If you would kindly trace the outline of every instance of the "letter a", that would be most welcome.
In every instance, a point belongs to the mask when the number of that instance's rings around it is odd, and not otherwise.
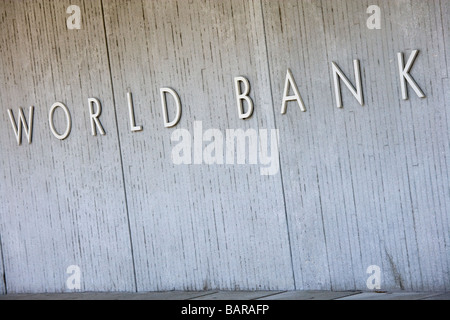
[[[366,284],[368,289],[371,290],[377,289],[377,290],[381,289],[381,269],[379,266],[374,265],[370,266],[369,266],[366,272],[368,274],[370,274],[370,276],[367,280]]]
[[[80,267],[75,265],[70,265],[67,269],[66,273],[70,275],[66,281],[66,283],[67,289],[72,290],[80,290],[81,288],[81,271]]]
[[[69,30],[80,29],[81,29],[81,11],[79,6],[76,5],[72,5],[67,8],[66,13],[72,15],[67,18],[67,27]]]
[[[282,109],[280,113],[285,114],[287,110],[287,102],[292,101],[297,101],[302,112],[306,112],[306,108],[295,81],[294,78],[290,69],[288,69],[287,72],[284,91],[282,105]],[[288,96],[289,94],[290,88],[291,86],[294,92],[294,95],[290,96]]]
[[[375,5],[372,5],[368,7],[367,12],[369,14],[373,14],[368,18],[367,23],[367,25],[368,29],[372,30],[377,29],[381,29],[381,11],[380,7]]]

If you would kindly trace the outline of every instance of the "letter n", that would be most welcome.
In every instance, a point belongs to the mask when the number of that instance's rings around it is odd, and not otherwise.
[[[24,130],[27,137],[28,143],[31,144],[32,140],[33,130],[34,108],[33,106],[29,106],[29,118],[28,123],[25,117],[23,109],[19,107],[19,118],[17,124],[13,113],[11,109],[7,110],[9,115],[14,132],[19,146],[22,144],[22,131]]]
[[[341,70],[338,65],[334,62],[332,62],[332,67],[335,90],[336,102],[338,108],[343,108],[340,79],[341,79],[352,94],[357,100],[361,106],[364,106],[364,100],[362,87],[360,65],[359,60],[354,60],[354,69],[356,84],[356,89],[349,80]]]

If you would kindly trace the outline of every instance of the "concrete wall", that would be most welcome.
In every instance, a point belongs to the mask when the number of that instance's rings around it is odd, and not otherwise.
[[[5,275],[4,270],[3,268],[4,264],[3,260],[1,260],[0,267],[0,275],[2,275],[3,276],[1,280],[0,281],[0,294],[2,294],[2,295],[6,293],[5,280]],[[0,252],[2,259],[3,257],[3,255],[1,251],[1,245],[0,248]]]
[[[367,277],[364,268],[374,263],[382,268],[384,284],[394,288],[423,289],[442,288],[449,285],[449,196],[448,161],[449,149],[446,92],[448,98],[448,26],[444,35],[442,20],[449,5],[449,1],[283,1],[279,2],[265,1],[264,12],[274,106],[278,108],[286,68],[290,67],[296,77],[308,111],[305,115],[292,106],[285,117],[276,111],[276,125],[280,128],[282,175],[293,257],[296,286],[300,288],[330,288],[349,289],[360,286]],[[342,87],[344,108],[336,109],[330,63],[334,60],[354,83],[353,59],[360,59],[366,106],[361,107],[346,88]],[[409,87],[410,101],[402,101],[396,52],[404,52],[407,59],[413,49],[421,50],[412,73],[428,98],[420,99]],[[382,8],[383,21],[381,30],[369,30],[366,26],[366,7],[376,3]]]
[[[449,219],[450,200],[449,167],[450,84],[448,78],[450,1],[385,1],[335,0],[323,1],[257,0],[185,1],[181,0],[35,1],[10,0],[0,2],[0,122],[0,252],[3,262],[0,266],[0,292],[67,292],[67,266],[78,265],[81,271],[81,291],[137,291],[223,289],[283,289],[366,290],[367,267],[377,264],[381,269],[382,290],[446,290],[450,288]],[[175,165],[172,160],[172,134],[182,128],[194,133],[196,120],[206,129],[279,129],[280,171],[272,176],[261,176],[259,165]],[[360,59],[365,104],[362,108],[343,84],[342,89],[344,108],[336,108],[331,64],[334,60],[354,84],[353,59]],[[427,96],[421,100],[409,86],[409,101],[402,100],[396,53],[404,52],[406,61],[414,48],[420,51],[411,73]],[[159,88],[171,87],[181,96],[183,115],[176,128],[164,129]],[[49,108],[57,101],[66,104],[72,114],[72,130],[68,139],[61,141],[52,136],[48,119]],[[238,118],[233,79],[239,75],[248,78],[256,111],[246,122]],[[18,146],[7,110],[12,109],[17,121],[22,106],[28,119],[29,106],[34,106],[33,142]],[[280,114],[286,71],[290,67],[308,111],[302,112],[295,102],[289,103],[286,115]],[[107,134],[92,136],[87,99],[96,97],[102,104],[101,122]],[[382,9],[381,30],[369,30],[366,25],[368,6],[376,4]],[[81,8],[82,30],[68,30],[66,8],[75,4]],[[131,133],[126,92],[132,92],[136,122],[144,130]],[[58,132],[65,130],[65,115],[58,109],[54,119]]]

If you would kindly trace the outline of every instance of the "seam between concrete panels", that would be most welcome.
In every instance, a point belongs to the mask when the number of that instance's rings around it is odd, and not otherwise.
[[[292,247],[289,222],[287,210],[287,206],[284,185],[282,165],[281,156],[279,152],[279,165],[281,185],[283,198],[284,211],[285,215],[286,227],[288,239],[288,243],[291,263],[291,267],[293,283],[295,289],[297,289],[296,279],[295,277]],[[274,101],[272,81],[270,70],[270,66],[268,46],[264,13],[263,0],[260,0],[261,15],[263,28],[264,42],[265,58],[267,62],[267,67],[269,87],[270,96],[272,105],[273,119],[275,129],[278,129],[275,113],[274,106]]]
[[[2,268],[3,274],[0,275],[1,276],[1,280],[0,281],[2,281],[4,286],[4,294],[7,294],[7,290],[6,273],[4,259],[3,246],[1,234],[0,235],[0,248],[1,258]],[[1,292],[0,292],[1,295],[3,293]]]
[[[125,205],[127,220],[129,237],[132,262],[133,273],[134,279],[135,292],[138,292],[137,279],[134,253],[133,246],[133,241],[132,237],[129,210],[128,199],[126,187],[125,175],[124,170],[122,150],[120,138],[120,131],[118,123],[117,110],[116,102],[115,97],[115,92],[112,74],[111,60],[109,47],[108,38],[106,27],[106,21],[105,17],[103,0],[100,0],[102,18],[103,24],[105,44],[107,55],[109,73],[111,90],[114,113],[116,126],[117,138],[120,160],[121,171],[123,186]]]

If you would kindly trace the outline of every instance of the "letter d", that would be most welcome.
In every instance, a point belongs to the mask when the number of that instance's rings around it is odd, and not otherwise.
[[[181,108],[181,103],[180,99],[178,95],[173,89],[169,88],[161,88],[160,91],[161,98],[162,104],[162,109],[164,120],[164,126],[167,128],[171,128],[176,126],[179,122],[181,118],[182,109]],[[168,114],[167,105],[166,94],[169,94],[174,98],[176,106],[176,115],[175,119],[171,122],[169,122],[169,118]]]

